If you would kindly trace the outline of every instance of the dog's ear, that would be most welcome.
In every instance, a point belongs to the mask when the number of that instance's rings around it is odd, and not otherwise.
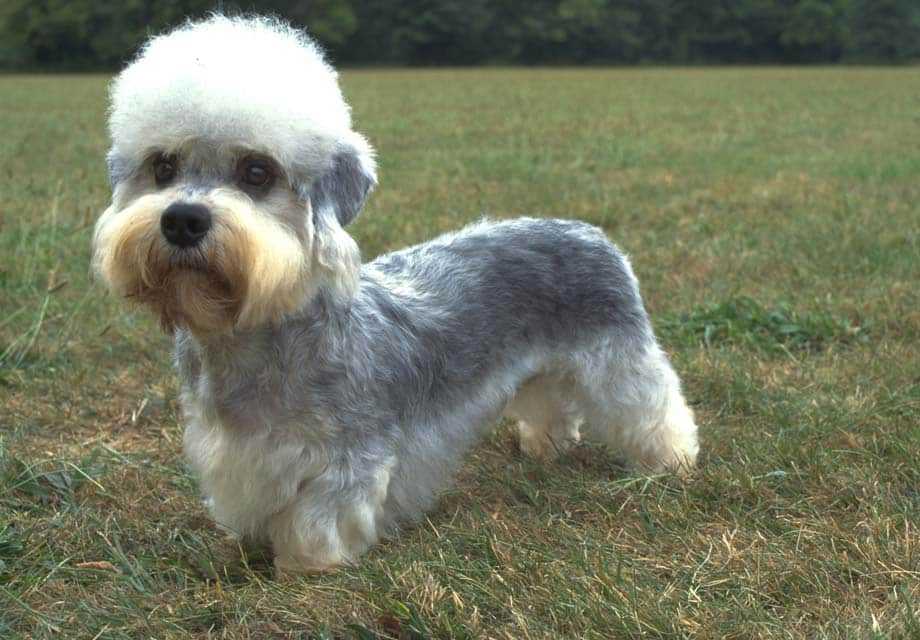
[[[377,182],[373,148],[360,134],[352,132],[333,156],[331,167],[312,184],[309,195],[314,214],[323,218],[331,212],[343,228],[357,216]]]

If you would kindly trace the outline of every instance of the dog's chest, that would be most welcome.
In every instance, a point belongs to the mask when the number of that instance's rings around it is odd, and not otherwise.
[[[297,437],[298,428],[278,422],[269,412],[229,413],[217,405],[205,378],[200,378],[194,389],[186,387],[182,394],[183,411],[186,425],[183,437],[183,447],[191,467],[197,476],[211,512],[218,523],[242,535],[253,535],[261,529],[265,520],[286,507],[296,495],[301,484],[315,475],[319,466],[315,452],[307,448],[302,435]]]

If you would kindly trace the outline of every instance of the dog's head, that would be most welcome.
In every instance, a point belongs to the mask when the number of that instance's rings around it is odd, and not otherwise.
[[[183,325],[196,332],[223,332],[255,327],[295,313],[322,286],[338,296],[351,296],[356,286],[360,260],[356,245],[342,228],[355,218],[376,182],[373,151],[364,138],[352,130],[349,111],[338,85],[337,75],[313,43],[302,32],[269,19],[214,17],[152,39],[133,62],[115,80],[111,89],[109,173],[113,190],[112,204],[97,221],[93,242],[93,266],[115,294],[150,305],[168,331]]]

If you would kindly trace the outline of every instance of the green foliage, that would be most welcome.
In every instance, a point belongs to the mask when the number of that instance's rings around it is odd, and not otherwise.
[[[904,64],[920,57],[920,6],[913,0],[577,0],[321,0],[306,2],[291,0],[266,0],[256,6],[233,0],[223,3],[225,12],[256,11],[278,15],[307,28],[341,63],[416,65],[467,65],[487,63],[533,64],[730,63],[788,62],[826,63],[847,60]],[[117,3],[100,3],[89,0],[6,0],[0,7],[0,68],[62,70],[114,69],[121,65],[147,36],[190,17],[199,17],[217,8],[212,0],[195,0],[161,3],[133,0]]]
[[[780,43],[797,61],[808,62],[816,62],[839,59],[847,43],[846,0],[802,0],[796,3],[787,17],[780,38]]]
[[[262,0],[256,5],[230,1],[224,3],[225,10],[231,13],[246,11],[257,11],[261,13],[282,16],[296,24],[308,26],[311,35],[326,46],[343,45],[357,29],[357,18],[351,2],[347,0],[311,0],[307,2],[286,0]],[[212,9],[216,6],[212,1],[207,8]]]
[[[914,0],[851,0],[849,4],[851,38],[849,44],[847,55],[853,61],[877,63],[889,63],[920,58],[920,5]]]
[[[6,0],[0,10],[0,40],[7,44],[0,49],[0,67],[19,69],[38,68],[52,70],[87,70],[118,67],[128,59],[147,36],[179,22],[187,15],[202,15],[214,5],[206,0],[185,0],[179,3],[150,3],[143,0],[130,0],[114,3],[102,3],[91,0]]]
[[[110,69],[119,67],[130,57],[145,38],[189,18],[200,17],[215,9],[216,5],[212,0],[183,0],[179,2],[152,3],[145,0],[129,0],[113,3],[102,3],[89,0],[6,0],[0,8],[0,68],[21,69],[76,70]],[[269,0],[259,4],[259,11],[283,16],[301,24],[308,24],[313,35],[328,46],[343,43],[356,30],[356,17],[349,3],[336,0],[324,0],[306,3]],[[229,2],[224,4],[228,11],[236,12],[253,9],[248,5]]]
[[[0,521],[0,562],[0,586],[5,582],[9,582],[11,578],[7,572],[7,568],[17,562],[21,556],[27,543],[27,536],[17,527]]]
[[[788,302],[766,308],[752,298],[739,296],[717,303],[696,304],[689,312],[679,312],[662,318],[657,324],[667,340],[694,346],[716,347],[724,345],[741,346],[763,352],[817,351],[833,344],[847,344],[855,340],[865,340],[867,328],[854,326],[847,319],[841,320],[826,311],[797,312]]]
[[[7,508],[26,508],[37,503],[55,502],[76,509],[75,492],[88,482],[104,493],[104,488],[94,479],[104,474],[106,468],[98,462],[101,451],[95,450],[82,460],[76,463],[62,460],[47,460],[34,464],[26,464],[14,456],[4,445],[0,438],[0,504]]]

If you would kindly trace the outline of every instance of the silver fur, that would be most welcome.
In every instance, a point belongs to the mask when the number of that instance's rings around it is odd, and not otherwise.
[[[184,446],[216,521],[241,535],[268,540],[274,547],[279,571],[306,571],[351,561],[400,523],[415,520],[433,505],[467,452],[506,410],[520,420],[522,450],[548,458],[577,441],[584,421],[587,435],[608,445],[637,471],[688,470],[698,452],[695,422],[681,395],[677,376],[656,342],[628,261],[599,229],[574,221],[523,219],[481,223],[355,267],[355,287],[336,285],[350,263],[318,258],[312,262],[326,266],[303,276],[313,280],[298,310],[226,331],[197,330],[179,321],[174,336],[186,428]],[[185,169],[158,203],[174,200],[210,203],[209,193],[235,193],[255,214],[275,217],[285,229],[306,229],[296,234],[309,254],[334,246],[344,256],[351,245],[340,229],[354,218],[376,180],[362,137],[355,147],[353,131],[317,146],[318,134],[302,141],[311,148],[289,150],[277,157],[257,138],[229,146],[213,134],[180,136],[181,144],[145,132],[126,143],[113,128],[112,176],[116,197],[97,228],[96,253],[103,257],[110,243],[104,226],[155,191],[136,141],[175,153]],[[242,196],[232,167],[251,150],[271,155],[286,177],[265,197]],[[236,27],[290,32],[275,23],[236,21]],[[115,116],[128,123],[135,100],[121,104],[115,95]],[[194,34],[227,18],[184,27]],[[97,257],[97,268],[117,291],[102,259]],[[311,158],[308,164],[287,164],[285,158]],[[233,123],[215,123],[210,130],[225,132]]]

